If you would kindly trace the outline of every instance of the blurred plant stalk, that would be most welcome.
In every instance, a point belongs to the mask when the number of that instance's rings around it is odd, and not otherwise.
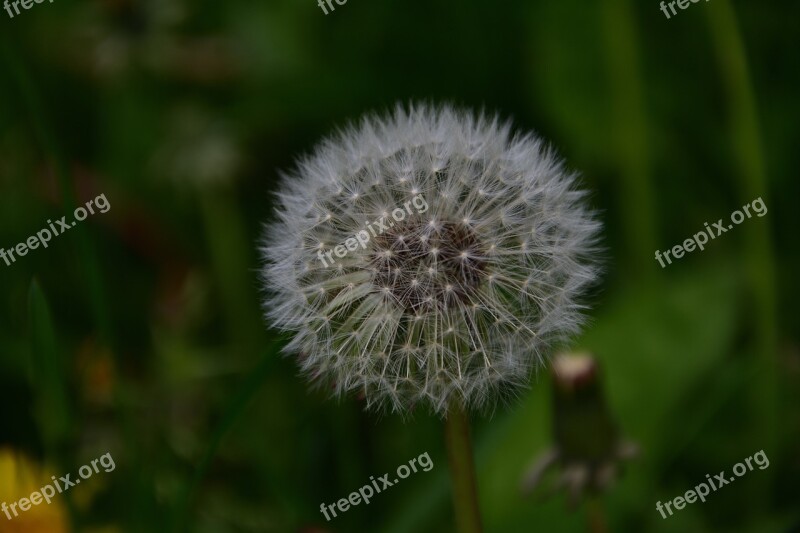
[[[745,262],[750,292],[744,306],[753,309],[746,319],[752,318],[754,338],[752,348],[758,357],[753,358],[753,369],[756,385],[747,387],[753,405],[758,406],[758,415],[753,421],[753,434],[758,436],[757,446],[775,451],[778,440],[780,413],[780,384],[778,366],[778,334],[777,325],[774,253],[768,220],[759,223],[744,228],[745,249],[748,251]],[[742,37],[738,28],[734,9],[723,1],[707,12],[712,40],[727,97],[727,111],[730,120],[732,169],[738,174],[740,198],[764,197],[768,201],[767,178],[755,97]],[[764,503],[771,500],[768,490],[756,491],[763,496]],[[769,472],[763,477],[765,485],[769,485],[774,472]]]
[[[619,180],[620,201],[624,229],[627,233],[625,241],[627,262],[630,274],[646,281],[652,280],[654,272],[648,262],[647,256],[654,247],[657,233],[656,220],[655,195],[650,177],[650,172],[647,115],[638,51],[641,47],[639,41],[630,0],[611,0],[604,2],[601,10],[606,59],[612,98],[611,104],[615,120],[610,141]]]

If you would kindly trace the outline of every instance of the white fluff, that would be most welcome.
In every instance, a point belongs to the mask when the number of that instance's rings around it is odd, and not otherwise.
[[[576,174],[565,170],[560,159],[535,135],[514,135],[508,122],[447,107],[413,105],[409,108],[398,106],[390,116],[370,116],[319,144],[314,153],[300,160],[295,171],[285,176],[277,198],[277,220],[268,225],[262,244],[266,315],[276,327],[295,333],[285,351],[298,354],[301,368],[313,381],[332,386],[337,394],[362,391],[369,407],[387,407],[403,412],[422,404],[443,415],[452,401],[470,409],[491,406],[526,383],[550,344],[579,331],[582,305],[576,299],[599,275],[593,259],[600,224],[585,204],[585,193],[576,189]],[[318,251],[330,249],[420,193],[430,206],[424,214],[414,213],[385,233],[326,267],[318,260]]]

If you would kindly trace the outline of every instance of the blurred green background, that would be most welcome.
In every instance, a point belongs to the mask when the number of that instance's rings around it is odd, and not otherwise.
[[[309,532],[420,532],[453,530],[449,480],[440,421],[420,411],[412,419],[366,413],[358,398],[337,402],[307,388],[291,358],[279,357],[284,340],[261,321],[257,241],[273,214],[271,198],[280,172],[327,133],[368,111],[389,109],[396,101],[446,102],[498,112],[548,139],[582,176],[605,223],[606,276],[591,296],[590,323],[574,347],[595,353],[603,365],[608,403],[625,435],[641,448],[616,484],[595,503],[611,531],[800,531],[800,314],[797,310],[799,127],[798,3],[699,2],[667,20],[655,0],[450,2],[351,0],[327,15],[312,1],[60,0],[38,4],[11,19],[0,10],[0,247],[9,249],[87,201],[103,193],[112,206],[8,266],[0,264],[0,450],[40,466],[45,479],[71,471],[109,451],[118,466],[62,496],[63,521],[78,531]],[[473,419],[481,507],[487,532],[587,531],[587,507],[568,508],[564,495],[523,497],[518,486],[527,467],[552,441],[551,379],[543,368],[520,400]],[[435,465],[327,523],[318,505],[335,501],[427,451]],[[664,520],[654,507],[763,449],[771,462]],[[653,257],[760,196],[769,209],[663,269]],[[0,514],[0,531],[58,532],[58,526],[8,521]],[[15,501],[13,473],[0,462],[0,500]]]

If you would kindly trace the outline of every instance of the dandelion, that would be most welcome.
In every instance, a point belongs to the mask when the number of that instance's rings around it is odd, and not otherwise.
[[[472,409],[488,406],[523,386],[551,343],[576,332],[581,322],[579,295],[596,278],[597,270],[591,260],[599,225],[584,203],[584,193],[576,189],[576,179],[537,136],[512,134],[510,125],[488,117],[443,107],[416,106],[406,110],[399,106],[391,117],[369,117],[322,143],[286,177],[278,197],[278,221],[269,226],[262,248],[266,261],[263,276],[272,294],[265,302],[265,311],[275,326],[295,333],[285,351],[300,354],[301,369],[311,378],[333,386],[335,392],[362,391],[368,405],[403,411],[422,404],[443,415],[453,401]],[[326,268],[318,259],[319,250],[333,248],[418,195],[422,196],[430,207],[399,222],[387,217],[392,227]]]
[[[3,507],[0,517],[0,531],[7,533],[66,533],[69,527],[67,514],[61,502],[53,501],[49,504],[40,499],[39,505],[31,505],[24,511],[16,504],[22,498],[29,498],[34,493],[40,491],[41,487],[52,482],[39,466],[20,453],[2,447],[0,451],[0,503]]]
[[[514,134],[508,121],[443,106],[411,105],[386,116],[369,116],[319,144],[314,152],[299,161],[295,170],[284,177],[277,201],[277,221],[268,226],[261,250],[265,260],[263,278],[269,294],[263,308],[275,327],[294,333],[284,351],[299,354],[300,369],[314,382],[332,387],[336,395],[360,391],[369,408],[385,408],[404,413],[420,405],[447,418],[451,458],[471,456],[464,410],[488,408],[518,392],[553,343],[576,333],[582,321],[580,295],[598,276],[593,259],[599,227],[571,173],[541,139],[533,135]],[[323,264],[317,256],[369,227],[374,236],[362,247],[355,246],[333,264]],[[420,196],[428,207],[397,220],[388,216]],[[371,223],[386,220],[385,229],[378,234]],[[456,490],[471,481],[453,483]]]

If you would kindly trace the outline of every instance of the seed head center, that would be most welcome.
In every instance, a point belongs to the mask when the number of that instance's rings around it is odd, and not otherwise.
[[[486,275],[486,257],[480,242],[472,229],[461,223],[440,222],[435,225],[409,221],[395,225],[374,239],[370,260],[373,270],[373,282],[376,287],[387,287],[396,301],[409,313],[415,313],[437,307],[442,308],[470,301],[470,295]]]

